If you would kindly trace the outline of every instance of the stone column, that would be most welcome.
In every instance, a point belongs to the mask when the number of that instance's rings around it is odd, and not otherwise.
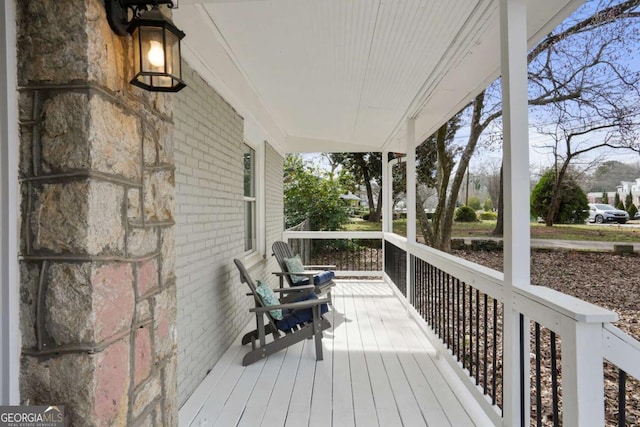
[[[132,425],[177,425],[176,360],[176,297],[174,267],[174,175],[171,96],[148,93],[129,84],[132,73],[131,37],[118,37],[109,29],[102,0],[17,0],[19,107],[21,157],[19,167],[22,196],[21,217],[21,308],[22,364],[20,379],[22,403],[64,405],[72,426]]]

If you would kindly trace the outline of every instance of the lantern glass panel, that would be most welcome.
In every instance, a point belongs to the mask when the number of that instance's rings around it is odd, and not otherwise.
[[[162,73],[166,72],[165,63],[165,51],[163,33],[163,28],[140,26],[142,49],[142,72]]]

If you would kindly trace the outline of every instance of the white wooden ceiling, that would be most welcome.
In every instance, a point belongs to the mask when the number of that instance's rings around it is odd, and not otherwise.
[[[427,136],[498,76],[500,51],[498,0],[181,0],[174,14],[175,23],[188,34],[182,43],[186,60],[217,89],[246,119],[256,123],[285,152],[404,150],[404,122],[407,117],[416,117],[416,138],[420,140]],[[528,23],[529,44],[533,45],[580,4],[583,0],[528,0]]]

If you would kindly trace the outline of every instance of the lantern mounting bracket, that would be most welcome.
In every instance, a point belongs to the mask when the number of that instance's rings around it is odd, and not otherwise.
[[[148,6],[156,6],[164,4],[171,8],[175,7],[174,0],[105,0],[106,16],[112,30],[119,36],[126,36],[128,33],[128,28],[132,20],[140,16],[144,11],[148,10]]]

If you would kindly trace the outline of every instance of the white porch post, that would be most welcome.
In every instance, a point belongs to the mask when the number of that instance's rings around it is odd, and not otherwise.
[[[388,161],[389,151],[386,150],[382,152],[382,184],[381,186],[383,193],[382,222],[382,229],[383,233],[392,232],[392,227],[393,214],[392,209],[392,198],[393,200],[392,191],[393,191],[392,166]]]
[[[562,362],[563,406],[562,417],[563,425],[574,427],[589,425],[605,425],[604,413],[605,409],[604,404],[603,345],[602,332],[604,323],[598,322],[592,323],[576,322],[571,324],[562,331]]]
[[[407,221],[407,251],[406,260],[407,264],[406,273],[406,296],[408,301],[411,301],[411,261],[410,250],[416,243],[416,163],[415,140],[415,119],[408,118],[406,124],[407,153],[406,178],[406,199]]]
[[[17,155],[18,133],[17,129],[16,68],[16,55],[15,2],[10,0],[0,4],[0,221],[0,344],[0,376],[2,380],[0,387],[0,405],[17,405],[19,401],[19,392],[18,381],[20,350],[19,325],[19,293],[17,255],[18,222],[17,213],[19,208],[17,174]]]
[[[529,170],[528,120],[527,67],[526,0],[500,0],[500,25],[502,92],[504,127],[503,157],[504,177],[504,353],[504,380],[503,425],[510,426],[528,424],[529,408],[529,351],[522,353],[520,337],[520,314],[514,310],[512,304],[514,287],[525,287],[530,285]],[[526,349],[529,345],[529,321],[525,317],[523,342]],[[521,353],[526,356],[523,367],[520,361]],[[522,401],[521,390],[525,390]],[[520,369],[524,369],[523,376]]]

